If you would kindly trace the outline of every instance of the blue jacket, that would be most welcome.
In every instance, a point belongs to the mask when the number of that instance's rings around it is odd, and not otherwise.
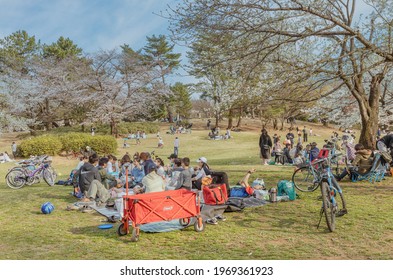
[[[319,149],[316,147],[315,147],[311,149],[310,152],[310,161],[312,161],[317,158],[319,153]]]
[[[131,172],[131,177],[132,175],[135,179],[134,180],[135,183],[141,183],[143,178],[145,175],[144,169],[142,165],[140,170],[138,167],[134,167]]]

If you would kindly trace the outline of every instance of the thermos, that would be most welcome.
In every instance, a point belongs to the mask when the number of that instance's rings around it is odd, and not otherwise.
[[[272,188],[269,191],[269,195],[271,203],[272,202],[277,202],[277,192],[276,188]]]

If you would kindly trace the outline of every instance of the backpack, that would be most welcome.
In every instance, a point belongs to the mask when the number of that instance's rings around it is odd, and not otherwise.
[[[277,187],[277,196],[288,196],[290,200],[295,200],[297,195],[296,194],[295,188],[293,182],[291,181],[286,180],[282,180],[278,182]]]

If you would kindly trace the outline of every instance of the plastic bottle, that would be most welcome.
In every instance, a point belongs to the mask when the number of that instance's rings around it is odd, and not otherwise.
[[[276,197],[277,201],[278,202],[287,201],[291,200],[290,199],[288,195],[283,195],[285,196],[278,196]]]

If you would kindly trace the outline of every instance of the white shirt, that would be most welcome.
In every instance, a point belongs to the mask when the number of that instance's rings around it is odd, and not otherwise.
[[[174,143],[174,147],[179,147],[179,139],[177,139],[179,138],[175,139]]]

